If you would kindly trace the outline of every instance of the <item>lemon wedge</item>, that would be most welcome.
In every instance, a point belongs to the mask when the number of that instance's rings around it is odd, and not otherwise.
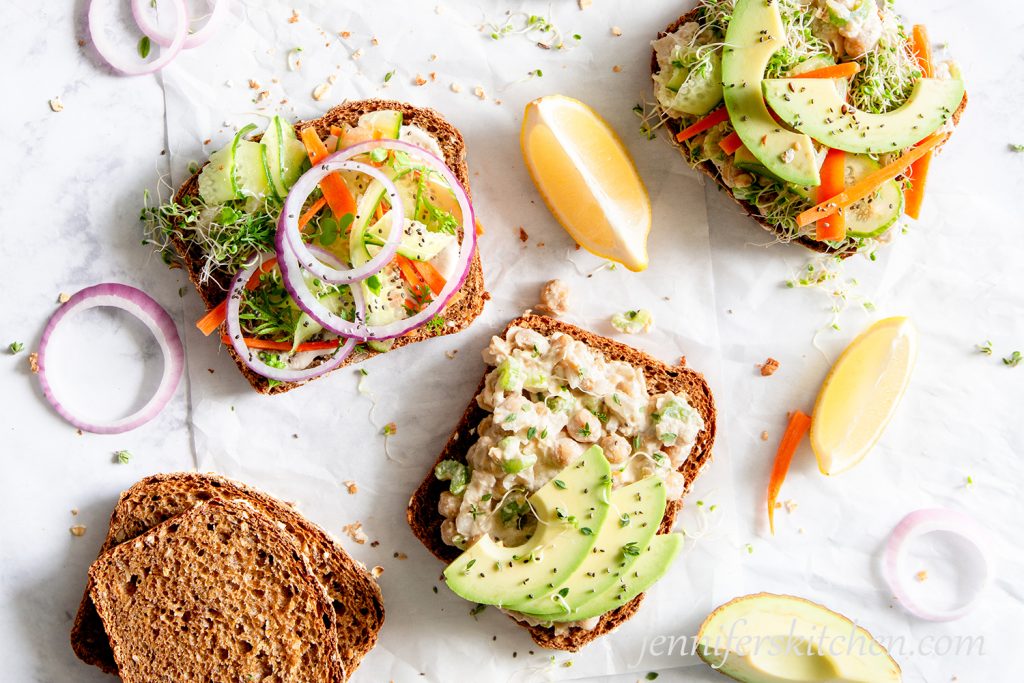
[[[810,433],[810,441],[821,471],[824,475],[833,475],[850,469],[862,460],[876,443],[891,419],[908,384],[916,358],[918,342],[916,330],[906,317],[893,317],[878,321],[850,343],[833,366],[822,386],[814,408]]]
[[[632,271],[643,271],[648,266],[647,239],[651,226],[651,206],[647,192],[630,156],[615,132],[595,111],[580,101],[560,95],[550,95],[534,100],[526,106],[520,141],[526,165],[540,193],[554,216],[579,245],[597,255],[620,263]]]

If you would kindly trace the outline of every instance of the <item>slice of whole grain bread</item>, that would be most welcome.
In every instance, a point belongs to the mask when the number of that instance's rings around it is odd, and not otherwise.
[[[647,354],[628,346],[550,317],[535,315],[525,315],[510,322],[505,331],[514,326],[532,329],[545,335],[561,332],[603,353],[606,358],[626,362],[643,369],[649,393],[685,392],[694,408],[702,415],[705,427],[699,434],[688,458],[679,469],[685,476],[687,490],[710,459],[716,430],[716,412],[711,391],[701,374],[683,366],[670,366]],[[414,533],[430,552],[445,563],[449,563],[461,554],[461,550],[443,543],[440,531],[443,518],[437,510],[441,493],[448,489],[448,483],[435,479],[432,466],[426,477],[411,497],[407,510],[407,520]],[[613,630],[635,614],[644,598],[642,593],[630,602],[602,616],[596,628],[591,631],[572,626],[567,633],[557,636],[553,629],[516,622],[529,630],[534,642],[543,647],[575,652],[596,638]],[[465,463],[467,452],[475,441],[473,430],[487,414],[474,400],[484,388],[484,379],[436,461],[451,459]],[[681,501],[669,501],[658,533],[670,532],[681,505]]]
[[[347,102],[331,109],[320,118],[296,123],[294,127],[297,132],[312,126],[323,140],[327,137],[331,126],[356,125],[360,116],[372,111],[395,110],[402,112],[404,123],[419,126],[435,138],[444,154],[444,160],[471,199],[464,138],[460,132],[433,109],[416,107],[402,102],[376,99]],[[431,337],[455,333],[464,329],[482,312],[485,301],[489,299],[484,282],[478,248],[465,282],[440,314],[446,320],[444,325],[423,326],[394,340],[393,350]],[[208,310],[220,304],[225,298],[233,273],[220,273],[204,283],[200,278],[203,254],[199,247],[184,240],[176,231],[171,237],[172,244],[182,260],[186,271]],[[306,382],[282,383],[270,387],[266,379],[247,368],[231,345],[225,347],[255,391],[266,394],[279,394],[295,388]],[[172,201],[180,204],[186,196],[198,196],[199,168],[178,190]],[[353,353],[340,368],[376,355],[376,351],[368,350],[360,353]],[[222,326],[215,336],[219,339],[224,330]]]
[[[293,539],[271,519],[248,503],[211,499],[102,554],[89,570],[91,596],[108,635],[121,679],[127,683],[162,681],[221,681],[264,680],[299,683],[310,681],[340,682],[345,680],[330,601]]]
[[[767,222],[760,214],[756,206],[736,197],[729,186],[724,182],[717,168],[712,161],[708,160],[699,164],[694,168],[716,183],[722,192],[735,201],[747,215],[767,231],[782,239],[792,241],[814,251],[839,255],[844,258],[856,254],[856,249],[848,248],[839,250],[825,242],[818,241],[805,234],[789,239],[783,230]],[[703,11],[700,5],[681,16],[656,36],[660,38],[674,32],[688,22],[703,23]],[[677,142],[676,137],[683,127],[678,119],[666,118],[664,128],[672,145],[680,149],[684,159],[689,163],[681,143]],[[958,124],[967,104],[966,94],[952,117],[954,124]],[[651,75],[656,74],[659,70],[656,52],[652,50],[651,59]]]
[[[175,473],[149,476],[123,492],[111,516],[110,526],[100,554],[145,533],[150,529],[208,500],[244,500],[274,520],[295,540],[331,599],[335,614],[338,646],[345,670],[350,674],[374,645],[384,619],[384,609],[380,588],[364,567],[354,560],[323,530],[300,515],[291,507],[263,493],[219,476],[194,473]],[[110,673],[117,673],[117,667],[108,639],[90,596],[91,584],[86,589],[71,632],[71,646],[79,658]]]

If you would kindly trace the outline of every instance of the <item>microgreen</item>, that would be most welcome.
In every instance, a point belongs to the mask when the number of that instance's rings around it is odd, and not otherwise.
[[[12,355],[21,352],[24,348],[24,343],[16,341],[10,343],[8,347],[9,351]]]

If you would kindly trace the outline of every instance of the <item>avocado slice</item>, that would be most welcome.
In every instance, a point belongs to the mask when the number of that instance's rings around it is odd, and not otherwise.
[[[559,591],[507,607],[538,618],[573,617],[573,613],[614,584],[618,577],[628,571],[643,549],[647,547],[658,530],[666,505],[666,492],[663,480],[655,475],[614,490],[611,495],[611,512],[599,532],[592,550]]]
[[[649,588],[664,575],[672,562],[682,549],[684,538],[682,534],[671,533],[655,536],[630,567],[615,583],[571,613],[552,618],[554,622],[583,620],[602,615],[627,603]]]
[[[448,587],[462,598],[482,604],[504,606],[534,599],[558,589],[583,562],[594,546],[609,509],[608,494],[611,484],[610,466],[600,447],[592,446],[575,462],[533,494],[528,499],[538,518],[537,530],[527,542],[517,547],[504,547],[485,534],[450,564],[444,573]]]
[[[853,153],[872,154],[885,153],[907,148],[932,134],[949,119],[962,101],[965,90],[963,80],[922,78],[916,82],[909,98],[903,106],[890,112],[875,114],[859,110],[847,104],[835,84],[835,79],[767,79],[763,81],[764,95],[769,105],[783,121],[827,146]]]
[[[731,123],[744,144],[769,172],[784,181],[803,186],[820,186],[818,166],[811,138],[804,134],[790,131],[775,121],[766,105],[761,86],[767,64],[774,53],[785,45],[785,29],[777,3],[763,0],[737,0],[727,29],[722,64],[725,103]]]
[[[820,605],[798,597],[763,593],[738,598],[716,609],[703,623],[697,635],[697,655],[719,672],[744,683],[897,683],[902,680],[900,668],[884,648],[868,632],[845,617]]]

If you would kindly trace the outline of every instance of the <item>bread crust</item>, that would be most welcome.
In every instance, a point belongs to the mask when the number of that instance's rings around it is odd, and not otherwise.
[[[384,606],[380,588],[370,574],[322,529],[279,500],[245,485],[216,475],[185,472],[153,475],[142,480],[123,492],[111,515],[109,528],[99,555],[148,531],[151,527],[186,511],[193,504],[208,500],[245,500],[282,525],[296,541],[332,600],[337,623],[339,649],[346,672],[351,674],[375,644],[384,619]],[[117,673],[117,666],[105,631],[90,596],[91,582],[86,588],[71,633],[71,646],[80,659],[109,673]]]
[[[433,135],[444,153],[444,160],[471,199],[465,142],[460,132],[433,109],[416,107],[402,102],[380,99],[368,99],[344,103],[329,110],[320,118],[299,122],[294,125],[297,134],[302,128],[313,127],[323,139],[329,135],[330,126],[355,125],[362,114],[384,110],[402,111],[404,123],[417,125]],[[486,290],[479,253],[476,248],[466,280],[440,314],[445,320],[445,325],[429,328],[422,326],[406,335],[395,339],[392,350],[433,337],[456,333],[464,329],[482,312],[484,304],[490,297]],[[231,281],[225,277],[203,283],[200,278],[203,255],[200,248],[185,242],[176,231],[171,234],[171,242],[182,261],[190,279],[208,310],[222,303]],[[255,391],[264,394],[281,394],[313,380],[280,383],[270,388],[265,378],[247,367],[232,346],[227,345],[226,350]],[[172,201],[179,203],[187,196],[198,196],[199,168],[176,192]],[[339,368],[376,356],[378,352],[369,349],[366,354],[350,356]],[[225,332],[223,324],[217,334]]]
[[[685,477],[687,491],[711,457],[716,429],[716,410],[711,390],[701,374],[684,366],[670,366],[651,356],[631,347],[553,318],[539,315],[525,315],[508,323],[505,330],[517,326],[531,329],[545,335],[561,332],[601,352],[610,360],[624,361],[643,369],[651,395],[668,391],[686,392],[692,405],[702,416],[705,426],[699,434],[688,458],[678,469]],[[432,467],[410,499],[407,510],[407,520],[415,535],[432,554],[446,564],[458,557],[461,551],[442,542],[440,529],[443,518],[438,511],[440,496],[447,488],[447,483],[435,479]],[[574,627],[562,635],[556,635],[553,629],[527,625],[515,619],[517,624],[528,629],[534,641],[542,647],[575,652],[596,638],[613,630],[633,616],[639,608],[644,596],[640,594],[630,602],[602,616],[596,628],[591,630]],[[462,417],[435,462],[450,459],[465,463],[467,452],[475,440],[470,431],[487,415],[474,400],[484,388],[484,378],[480,384]],[[671,500],[667,505],[658,533],[670,532],[682,503]]]
[[[717,168],[712,161],[707,160],[693,167],[718,185],[719,189],[740,206],[744,213],[758,224],[765,230],[779,238],[791,242],[795,242],[815,252],[837,255],[842,258],[846,258],[856,253],[856,249],[847,248],[842,250],[837,249],[827,243],[816,240],[806,235],[789,238],[783,230],[767,222],[760,214],[756,206],[737,198],[730,187],[723,180]],[[684,14],[658,34],[658,39],[674,32],[683,25],[690,22],[703,23],[703,10],[698,6]],[[666,118],[664,126],[669,142],[679,150],[685,161],[690,164],[682,145],[675,138],[682,129],[679,119]],[[958,124],[967,104],[968,99],[966,92],[959,106],[952,116],[954,125]],[[659,69],[656,52],[652,48],[651,59],[651,72],[652,76],[658,73]]]

